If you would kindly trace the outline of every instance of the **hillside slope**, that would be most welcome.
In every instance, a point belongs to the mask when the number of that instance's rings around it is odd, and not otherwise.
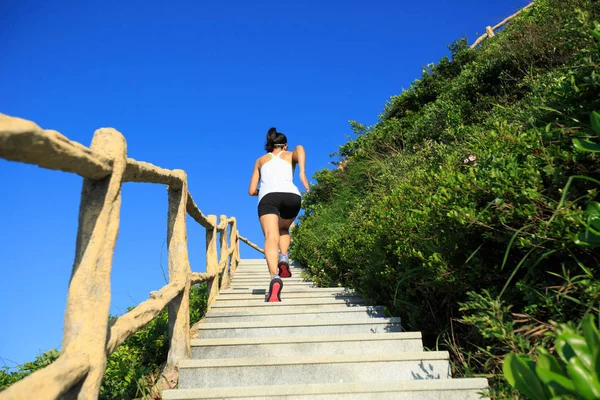
[[[547,339],[541,334],[551,328],[549,321],[579,321],[586,311],[599,311],[600,265],[597,249],[582,246],[573,240],[585,224],[585,208],[598,198],[598,183],[583,179],[574,179],[563,204],[559,204],[569,177],[576,175],[600,179],[600,161],[595,153],[575,151],[573,137],[595,135],[590,125],[590,112],[600,109],[600,46],[591,33],[600,16],[600,2],[589,0],[539,0],[501,32],[472,51],[462,39],[450,44],[451,56],[423,69],[423,76],[388,102],[374,127],[352,122],[355,138],[338,149],[339,162],[337,170],[322,169],[313,176],[318,182],[304,200],[305,214],[293,232],[292,258],[309,267],[316,282],[349,286],[386,305],[390,315],[401,317],[406,329],[423,331],[426,345],[443,347],[453,352],[456,374],[497,376],[501,370],[501,359],[509,351],[528,352]],[[493,397],[511,396],[511,390],[500,380],[493,380]]]

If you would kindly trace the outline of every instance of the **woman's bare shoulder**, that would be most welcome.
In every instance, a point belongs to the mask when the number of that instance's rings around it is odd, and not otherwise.
[[[258,167],[259,168],[271,159],[271,156],[267,153],[257,158],[255,163]]]

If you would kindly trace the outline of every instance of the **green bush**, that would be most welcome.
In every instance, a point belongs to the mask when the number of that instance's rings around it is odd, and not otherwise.
[[[506,379],[510,384],[521,393],[534,400],[566,399],[571,398],[579,400],[595,400],[600,398],[600,334],[592,316],[587,315],[582,324],[582,330],[577,329],[571,324],[559,324],[554,332],[556,348],[558,358],[552,356],[549,351],[542,347],[537,347],[537,363],[529,356],[511,353],[506,357],[503,368]]]
[[[599,180],[600,162],[597,153],[573,151],[573,139],[581,138],[583,146],[598,142],[589,119],[590,112],[600,108],[600,47],[590,32],[600,15],[600,3],[589,0],[541,0],[476,51],[467,48],[464,40],[451,44],[452,62],[445,59],[424,69],[423,76],[386,105],[378,123],[370,128],[353,121],[354,137],[337,151],[339,169],[319,171],[315,176],[317,183],[304,200],[305,213],[294,230],[291,256],[308,267],[317,283],[349,286],[387,307],[390,314],[401,316],[405,330],[421,330],[427,347],[443,346],[451,351],[455,376],[483,374],[492,380],[491,398],[517,395],[501,378],[501,362],[508,351],[532,349],[544,340],[535,328],[547,329],[546,321],[579,320],[589,309],[598,310],[600,287],[598,254],[572,240],[595,229],[593,214],[598,197],[598,184],[588,179],[569,179],[574,175]],[[516,339],[510,329],[522,332]]]

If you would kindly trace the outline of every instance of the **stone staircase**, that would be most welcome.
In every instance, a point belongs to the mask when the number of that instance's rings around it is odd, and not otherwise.
[[[366,301],[346,288],[317,288],[301,276],[301,268],[292,265],[292,278],[283,279],[282,303],[265,303],[264,299],[269,277],[265,259],[241,261],[230,288],[222,291],[200,325],[198,339],[192,339],[192,359],[179,362],[179,389],[163,391],[163,399],[371,399],[458,400],[485,399],[480,393],[489,385],[485,378],[470,378],[452,379],[447,352],[424,351],[420,332],[402,332],[399,318],[385,318],[383,307],[367,305]]]

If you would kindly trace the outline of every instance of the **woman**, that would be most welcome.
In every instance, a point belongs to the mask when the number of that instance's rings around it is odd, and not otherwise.
[[[298,214],[301,207],[301,194],[293,182],[293,176],[295,165],[299,166],[300,179],[307,192],[309,191],[308,181],[305,174],[305,163],[306,155],[303,147],[299,144],[292,152],[288,152],[287,137],[273,128],[269,129],[266,139],[265,149],[267,153],[256,160],[248,192],[252,196],[258,196],[258,215],[265,239],[264,249],[271,278],[269,289],[264,300],[268,302],[278,302],[282,300],[280,296],[283,283],[281,278],[291,277],[291,273],[287,254],[290,243],[289,228]],[[257,189],[260,181],[260,190]]]

